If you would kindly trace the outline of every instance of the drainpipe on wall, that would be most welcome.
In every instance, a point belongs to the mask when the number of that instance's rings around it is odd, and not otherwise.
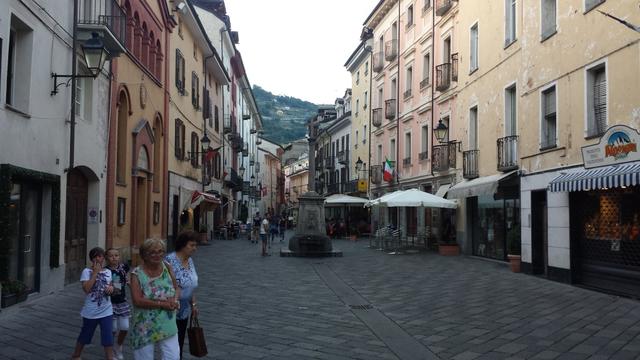
[[[371,127],[372,125],[372,113],[373,109],[372,102],[372,89],[373,67],[373,48],[369,49],[370,55],[370,65],[371,67],[370,72],[369,95],[369,118],[368,141],[368,163],[369,169],[368,174],[369,174],[368,178],[367,189],[367,198],[371,200],[371,176],[372,172],[371,171],[371,149],[372,141],[371,137],[372,131]],[[373,37],[373,30],[371,30],[372,35]]]
[[[396,117],[397,115],[396,123],[397,121],[396,128],[396,183],[399,190],[399,158],[400,136],[399,138],[400,130],[400,65],[401,56],[400,49],[400,39],[401,17],[401,0],[398,0],[398,15],[397,36],[397,75],[396,98]]]
[[[73,11],[73,18],[72,49],[72,57],[71,86],[71,98],[70,127],[69,162],[68,168],[64,171],[68,172],[74,169],[75,139],[75,133],[76,117],[75,115],[76,81],[75,75],[77,70],[76,62],[77,62],[76,46],[77,32],[78,10],[78,0],[74,0]]]
[[[435,101],[435,17],[435,8],[436,4],[434,3],[432,6],[432,36],[430,72],[431,74],[431,114],[431,139],[430,143],[431,147],[428,156],[432,158],[433,148],[434,127],[435,107],[434,109]],[[434,178],[433,164],[430,160],[430,167],[431,177]]]

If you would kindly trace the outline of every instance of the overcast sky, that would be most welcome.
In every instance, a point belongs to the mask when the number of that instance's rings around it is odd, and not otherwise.
[[[225,0],[227,12],[230,17],[232,30],[239,32],[240,43],[237,47],[241,53],[248,77],[252,85],[257,85],[277,95],[287,95],[318,104],[333,104],[335,99],[344,95],[344,91],[351,86],[351,77],[343,65],[359,43],[359,38],[363,23],[379,0]]]

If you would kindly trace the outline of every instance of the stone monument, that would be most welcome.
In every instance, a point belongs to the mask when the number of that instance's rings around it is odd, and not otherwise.
[[[298,198],[299,202],[299,212],[295,235],[289,241],[289,245],[288,249],[281,249],[280,256],[311,257],[338,257],[342,256],[342,251],[333,249],[331,239],[326,235],[325,222],[324,202],[325,198],[321,195],[314,191],[315,187],[315,136],[316,138],[319,123],[328,120],[322,109],[319,109],[317,117],[313,117],[309,122],[309,164],[308,187],[309,191]]]

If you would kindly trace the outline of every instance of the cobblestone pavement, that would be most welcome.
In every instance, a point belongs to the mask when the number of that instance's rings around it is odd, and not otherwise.
[[[242,238],[230,241],[215,241],[212,245],[200,247],[194,258],[201,282],[197,295],[211,359],[425,359],[432,358],[455,359],[640,359],[640,302],[608,295],[522,274],[511,273],[505,265],[468,257],[445,257],[432,253],[391,255],[368,248],[368,241],[335,240],[333,246],[344,251],[343,258],[284,258],[277,256],[276,243],[270,257],[261,257],[259,247]],[[0,359],[69,359],[80,327],[79,311],[83,297],[79,284],[72,284],[63,291],[39,297],[0,313]],[[85,349],[84,359],[101,359],[102,350],[96,333],[93,344]]]

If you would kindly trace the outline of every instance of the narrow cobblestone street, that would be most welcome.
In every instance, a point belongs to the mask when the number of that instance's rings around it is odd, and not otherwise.
[[[445,257],[432,253],[390,255],[368,248],[368,241],[334,240],[334,246],[344,251],[343,258],[281,258],[277,253],[280,243],[272,248],[272,256],[260,257],[258,246],[243,239],[215,242],[209,246],[201,246],[194,257],[201,281],[197,295],[211,359],[426,359],[430,358],[455,359],[640,359],[640,303],[527,275],[511,273],[504,265],[467,257]],[[3,359],[69,359],[80,325],[81,290],[78,284],[72,284],[63,291],[44,296],[0,313],[0,345]],[[101,359],[102,351],[96,334],[92,345],[86,348],[84,359]],[[379,313],[378,322],[372,320],[372,313]],[[381,321],[387,321],[385,329],[380,328]]]

